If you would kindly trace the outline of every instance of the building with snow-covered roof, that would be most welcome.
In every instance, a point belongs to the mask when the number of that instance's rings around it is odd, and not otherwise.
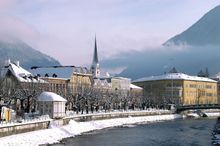
[[[20,66],[19,61],[16,61],[16,63],[11,63],[9,59],[1,70],[1,76],[2,86],[9,89],[21,89],[30,90],[40,88],[38,89],[44,90],[48,90],[48,82],[39,78],[39,76],[36,76],[31,73],[25,69]]]
[[[36,76],[35,76],[31,73],[25,69],[21,67],[19,61],[14,62],[16,63],[11,63],[10,60],[8,60],[5,65],[4,68],[1,69],[1,78],[5,78],[6,76],[10,74],[11,75],[15,77],[17,81],[22,82],[40,83],[45,83],[45,81],[38,78],[40,77]]]
[[[48,82],[49,84],[49,91],[57,93],[61,95],[67,95],[67,93],[75,95],[82,91],[81,87],[82,88],[92,87],[91,86],[91,85],[93,81],[92,75],[89,70],[85,67],[67,66],[48,66],[42,67],[34,66],[36,67],[31,67],[33,68],[32,71],[34,74],[38,74],[40,77],[42,79]]]
[[[41,115],[48,115],[52,118],[60,118],[65,116],[65,105],[67,101],[67,100],[62,97],[59,95],[55,93],[51,92],[42,92],[38,97],[38,109]]]
[[[217,81],[208,78],[195,76],[191,76],[183,73],[174,72],[176,73],[169,73],[157,76],[154,76],[142,78],[135,80],[132,83],[141,87],[144,89],[144,96],[148,97],[149,102],[153,104],[157,103],[162,104],[167,104],[171,103],[187,105],[198,104],[211,104],[218,103],[217,92]]]
[[[21,67],[18,61],[17,60],[14,64],[9,60],[7,60],[4,67],[1,70],[1,92],[4,96],[1,98],[2,102],[15,103],[17,104],[10,104],[10,108],[14,109],[16,111],[17,115],[18,116],[22,116],[23,113],[26,112],[34,111],[36,106],[36,101],[32,98],[44,90],[48,90],[49,84],[45,81],[39,78],[39,76],[35,76],[31,73],[25,69]]]

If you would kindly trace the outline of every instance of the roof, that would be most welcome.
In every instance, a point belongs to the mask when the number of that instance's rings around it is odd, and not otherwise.
[[[130,84],[130,88],[133,89],[144,89],[140,87],[133,84]]]
[[[45,83],[45,81],[41,79],[37,78],[34,78],[37,76],[35,76],[28,71],[23,68],[20,66],[13,63],[9,63],[8,67],[7,65],[2,71],[5,72],[1,74],[3,75],[4,77],[9,70],[18,80],[18,81],[23,82],[36,82]]]
[[[33,74],[37,74],[41,76],[42,77],[46,76],[46,73],[50,78],[51,76],[52,78],[53,74],[56,74],[57,77],[62,78],[70,78],[72,73],[73,73],[73,68],[38,68],[36,69],[30,70]]]
[[[88,74],[88,75],[90,74],[88,70],[84,67],[79,67],[75,68],[71,67],[65,67],[61,68],[39,68],[31,70],[30,71],[34,74],[38,74],[42,77],[44,77],[47,73],[48,77],[52,77],[55,74],[57,78],[70,78],[73,73],[80,74]]]
[[[169,72],[170,73],[178,73],[178,72],[174,66]]]
[[[39,95],[41,96],[38,96],[38,101],[56,101],[61,102],[65,102],[68,101],[59,95],[55,93],[51,92],[43,92]]]
[[[169,73],[167,74],[166,74],[158,76],[154,76],[142,78],[132,81],[133,82],[140,82],[149,81],[164,80],[185,80],[198,81],[213,82],[217,82],[217,81],[207,78],[204,77],[192,76],[182,73]]]
[[[112,77],[112,79],[127,80],[131,80],[132,79],[128,78],[116,76],[117,77]]]

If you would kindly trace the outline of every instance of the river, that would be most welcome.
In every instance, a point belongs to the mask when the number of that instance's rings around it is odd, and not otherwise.
[[[68,138],[63,140],[63,144],[56,144],[53,146],[113,146],[212,146],[212,133],[214,126],[216,122],[216,119],[208,119],[204,118],[202,119],[190,119],[169,121],[156,123],[146,124],[142,124],[130,127],[121,127],[106,129],[88,133],[83,135],[72,138]]]

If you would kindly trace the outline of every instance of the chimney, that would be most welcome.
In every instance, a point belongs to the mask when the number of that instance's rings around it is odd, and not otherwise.
[[[20,64],[19,66],[19,61],[15,61],[16,66],[18,66],[19,68]]]

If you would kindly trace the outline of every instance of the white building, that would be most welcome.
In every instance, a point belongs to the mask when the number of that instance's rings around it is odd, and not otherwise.
[[[52,118],[60,118],[65,116],[65,105],[67,101],[67,100],[60,96],[52,92],[43,92],[43,94],[42,92],[38,98],[38,109],[41,115],[48,115]]]
[[[131,79],[122,77],[112,77],[111,81],[112,85],[112,90],[124,90],[129,91],[130,89]]]

